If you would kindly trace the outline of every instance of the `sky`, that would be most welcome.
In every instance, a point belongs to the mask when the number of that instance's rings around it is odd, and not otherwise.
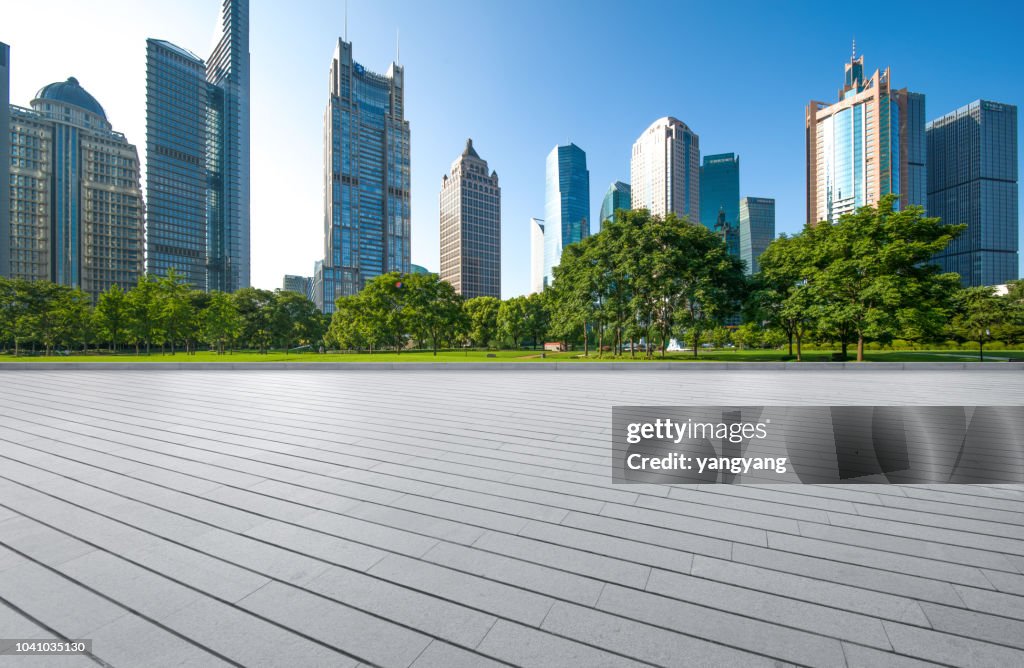
[[[1024,106],[1019,29],[1024,11],[1017,3],[907,2],[706,2],[523,0],[348,0],[347,23],[356,61],[381,74],[396,57],[396,33],[406,77],[406,114],[411,126],[412,194],[412,262],[436,271],[439,267],[439,182],[470,136],[478,152],[499,175],[502,192],[502,297],[529,291],[529,218],[543,218],[546,156],[554,146],[571,141],[586,151],[590,173],[591,219],[595,231],[602,197],[613,180],[628,181],[631,144],[656,118],[675,115],[699,135],[702,154],[734,152],[741,158],[741,196],[775,197],[777,232],[798,232],[805,219],[804,109],[809,100],[835,101],[854,38],[869,72],[890,66],[893,86],[925,93],[929,121],[979,98]],[[337,39],[345,35],[345,2],[251,0],[252,284],[261,288],[279,288],[284,274],[310,275],[323,253],[323,114],[327,101],[328,70]],[[26,107],[42,85],[74,76],[104,107],[115,129],[124,133],[145,158],[145,39],[165,38],[206,58],[219,30],[220,0],[134,0],[3,2],[0,40],[11,45],[11,102]]]

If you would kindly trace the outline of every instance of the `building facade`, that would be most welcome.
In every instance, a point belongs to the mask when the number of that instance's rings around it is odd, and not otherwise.
[[[759,272],[759,259],[761,255],[775,237],[775,200],[771,198],[749,197],[744,197],[740,200],[739,213],[739,257],[745,264],[745,273],[751,275]]]
[[[285,275],[283,279],[282,290],[301,294],[306,297],[309,294],[311,286],[311,277],[295,275]]]
[[[845,83],[839,90],[839,101],[833,104],[812,101],[805,110],[806,147],[807,221],[812,224],[822,221],[835,222],[843,215],[863,206],[873,205],[886,194],[900,194],[900,207],[926,204],[927,167],[925,163],[925,95],[892,88],[890,81],[890,70],[877,71],[869,78],[865,78],[864,57],[854,57],[845,66]]]
[[[443,175],[439,198],[440,212],[440,278],[450,283],[457,293],[467,298],[482,296],[501,297],[501,192],[497,172],[489,171],[487,162],[480,157],[474,148],[471,139],[467,139],[464,151],[452,164],[449,175]]]
[[[9,89],[10,75],[10,50],[7,44],[0,42],[0,129],[4,134],[0,136],[0,277],[8,276],[10,272],[10,216],[11,212],[10,201],[11,142],[9,138],[10,120],[10,93]]]
[[[740,165],[739,156],[731,153],[704,156],[700,172],[700,222],[711,231],[719,227],[720,215],[724,213],[724,220],[734,228],[738,228],[740,191]]]
[[[554,279],[553,268],[559,264],[562,251],[565,246],[576,243],[589,236],[590,206],[589,177],[585,152],[573,143],[563,146],[557,146],[549,153],[546,163],[546,182],[544,236],[545,247],[544,260],[544,287],[551,285]]]
[[[631,189],[629,184],[617,181],[610,185],[603,199],[600,214],[600,221],[601,229],[604,229],[607,223],[614,220],[615,212],[620,209],[626,210],[630,210],[631,206]]]
[[[545,248],[544,221],[536,218],[530,218],[530,255],[531,259],[530,272],[530,294],[538,293],[544,291],[544,268]]]
[[[653,215],[664,216],[669,213],[687,217],[693,223],[700,222],[700,160],[699,137],[684,123],[672,117],[663,117],[650,125],[633,144],[631,159],[631,209],[648,209]]]
[[[223,0],[220,38],[207,61],[167,41],[147,39],[147,199],[150,203],[147,230],[147,272],[162,276],[172,267],[198,289],[232,292],[250,284],[250,92],[249,15],[248,0]]]
[[[319,285],[317,304],[324,313],[332,313],[337,297],[357,294],[369,280],[381,274],[393,271],[408,273],[410,269],[410,127],[404,116],[404,69],[393,62],[385,75],[371,72],[353,59],[352,43],[339,39],[330,67],[329,98],[324,117],[324,258],[313,281]]]
[[[977,100],[928,123],[927,131],[928,171],[928,215],[941,218],[944,223],[968,225],[966,230],[935,258],[944,271],[959,273],[963,286],[991,286],[1017,279],[1019,274],[1018,255],[1019,248],[1017,106],[984,100]]]
[[[415,264],[411,264],[410,273],[415,274],[423,274],[423,275],[435,273],[420,265]]]
[[[135,285],[144,268],[144,208],[140,183],[140,164],[136,147],[112,128],[101,105],[73,78],[43,87],[31,102],[31,109],[9,106],[10,192],[7,263],[9,277],[50,281],[82,289],[94,299],[115,284],[126,290]]]

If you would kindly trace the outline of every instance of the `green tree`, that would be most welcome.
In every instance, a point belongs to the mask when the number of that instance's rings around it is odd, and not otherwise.
[[[469,335],[476,347],[488,347],[498,334],[498,325],[497,321],[500,302],[497,298],[488,296],[482,296],[465,300],[464,305],[469,321]]]
[[[526,331],[527,317],[527,298],[523,296],[517,296],[501,302],[497,316],[499,333],[504,337],[511,339],[514,348],[518,350],[522,339]]]
[[[979,361],[984,361],[984,346],[986,341],[992,339],[991,332],[1005,323],[1008,313],[1008,300],[996,295],[993,287],[979,286],[960,290],[956,296],[956,315],[952,323],[954,331],[969,340],[979,341]]]
[[[165,339],[164,306],[158,279],[149,275],[141,275],[138,280],[137,285],[128,291],[126,299],[126,308],[128,315],[128,330],[135,343],[136,355],[140,353],[140,345],[145,344],[146,352],[149,356],[152,343],[162,343]]]
[[[323,334],[321,323],[320,313],[315,304],[306,297],[298,293],[287,291],[277,291],[274,305],[273,328],[277,339],[285,350],[291,349],[292,344],[303,344],[311,346],[319,341]]]
[[[526,309],[524,325],[524,331],[533,341],[534,349],[539,344],[543,344],[549,326],[550,318],[545,292],[530,294],[526,299]]]
[[[792,236],[782,235],[770,243],[759,259],[760,272],[755,281],[752,298],[754,317],[778,327],[786,334],[789,347],[789,356],[793,355],[793,342],[796,341],[796,360],[802,362],[802,342],[814,325],[814,304],[813,293],[807,280],[814,270],[811,233]]]
[[[116,283],[99,296],[96,308],[96,324],[99,335],[109,342],[111,351],[117,353],[118,345],[126,340],[130,332],[130,318],[126,295]]]
[[[265,354],[274,337],[275,293],[271,291],[250,287],[240,289],[232,294],[238,312],[242,319],[242,331],[239,338],[243,341],[245,346],[258,349],[261,354]]]
[[[391,345],[399,354],[408,341],[411,321],[407,312],[408,293],[406,276],[397,272],[390,272],[376,277],[367,283],[354,303],[357,307],[362,324],[361,330],[369,339],[371,350],[373,345]]]
[[[218,355],[224,354],[226,346],[243,332],[245,325],[244,320],[238,309],[237,301],[231,295],[218,291],[210,293],[208,302],[199,315],[200,330],[202,338],[216,349]]]
[[[876,207],[863,207],[854,213],[843,216],[833,225],[821,223],[804,229],[812,249],[811,266],[806,269],[804,277],[809,286],[820,322],[838,331],[845,341],[846,331],[857,340],[857,361],[863,361],[864,343],[869,338],[882,338],[908,328],[937,332],[948,319],[958,280],[956,274],[941,274],[931,259],[964,229],[964,225],[943,225],[939,219],[925,217],[921,206],[896,210],[897,195],[887,195],[881,199]]]
[[[172,356],[176,353],[176,341],[186,341],[196,325],[195,313],[189,287],[184,278],[171,267],[164,278],[158,279],[158,287],[161,315],[166,341],[170,343]]]
[[[436,273],[405,275],[406,289],[407,317],[413,334],[419,341],[430,341],[435,357],[442,340],[452,341],[458,333],[465,329],[463,321],[465,315],[462,305],[463,300],[455,291],[452,285],[446,281],[441,280]]]

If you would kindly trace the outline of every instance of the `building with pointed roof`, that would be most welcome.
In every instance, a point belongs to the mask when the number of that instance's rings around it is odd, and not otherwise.
[[[457,293],[467,298],[482,296],[501,297],[501,191],[497,172],[489,170],[488,163],[480,157],[474,147],[471,139],[467,139],[463,152],[452,164],[449,174],[443,176],[439,198],[440,214],[440,278],[451,283]]]

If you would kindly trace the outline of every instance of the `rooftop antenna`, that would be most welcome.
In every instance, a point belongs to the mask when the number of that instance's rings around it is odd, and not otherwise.
[[[856,41],[855,36],[852,41],[852,52],[851,61],[855,60],[856,58]]]
[[[348,0],[345,0],[344,25],[345,42],[348,42]]]
[[[400,64],[400,35],[399,28],[396,27],[396,64]]]

